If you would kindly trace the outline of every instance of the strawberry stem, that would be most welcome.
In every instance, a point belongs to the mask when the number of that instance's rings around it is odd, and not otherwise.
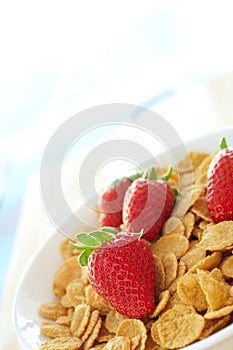
[[[227,144],[225,137],[221,137],[223,138],[220,140],[220,149],[222,150],[228,147]]]

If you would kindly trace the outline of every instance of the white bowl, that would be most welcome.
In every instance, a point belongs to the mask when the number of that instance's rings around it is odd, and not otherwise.
[[[59,252],[59,248],[60,242],[65,238],[59,232],[54,231],[38,250],[29,263],[27,268],[22,277],[16,291],[13,309],[13,316],[15,331],[20,342],[25,349],[35,350],[38,349],[40,343],[46,339],[40,332],[40,324],[42,319],[38,314],[38,308],[41,303],[55,298],[52,292],[52,284],[54,273],[56,269],[63,260]],[[204,350],[208,349],[215,350],[229,350],[233,349],[233,323],[205,339],[197,342],[184,348],[186,350]],[[229,145],[233,145],[233,128],[228,128],[216,132],[210,135],[206,135],[186,143],[187,149],[191,151],[212,152],[218,150],[219,141],[222,136],[226,137]],[[97,217],[93,217],[93,223]],[[84,228],[76,227],[77,230]],[[161,154],[161,159],[165,158]],[[83,211],[83,208],[78,209]]]

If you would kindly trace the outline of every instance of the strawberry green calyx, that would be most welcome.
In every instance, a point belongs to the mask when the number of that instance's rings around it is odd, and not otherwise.
[[[82,253],[80,254],[78,259],[81,266],[84,267],[88,265],[88,259],[90,255],[95,249],[111,239],[119,232],[118,230],[112,227],[103,227],[97,231],[93,231],[89,233],[80,233],[75,236],[76,240],[77,238],[78,243],[74,243],[70,241],[71,246],[77,249],[82,251]]]
[[[154,167],[151,168],[145,172],[143,177],[146,179],[151,180],[155,180],[155,181],[159,180],[158,174],[157,173]],[[167,172],[160,180],[167,182],[168,182],[171,177],[173,170],[172,166],[170,165],[167,171]],[[175,197],[177,197],[179,195],[179,191],[174,187],[171,187],[171,188],[173,192]]]
[[[220,145],[219,143],[220,146],[221,151],[222,150],[228,147],[227,144],[225,137],[222,137],[221,141],[220,139]]]
[[[123,179],[131,181],[131,182],[143,176],[143,172],[138,172],[127,176],[123,176],[122,178],[118,178],[109,184],[106,188],[107,189],[112,189],[116,187],[120,184]]]
[[[179,196],[180,194],[180,193],[175,187],[171,187],[171,188],[173,192],[175,197]]]
[[[114,235],[115,235],[120,231],[116,229],[116,228],[108,226],[104,226],[103,228],[102,226],[100,230],[99,230],[101,233],[102,235],[102,232],[110,233]],[[93,233],[91,232],[90,232],[91,235]],[[93,232],[97,232],[95,231],[94,231]]]
[[[154,167],[150,168],[144,173],[142,177],[149,180],[158,180],[158,175]]]
[[[170,165],[167,172],[163,178],[162,179],[167,182],[170,178],[172,174],[173,169],[171,165]]]
[[[136,172],[138,173],[134,173],[131,175],[124,177],[123,178],[127,179],[133,182],[135,180],[143,176],[144,172]]]
[[[169,167],[166,174],[163,177],[159,178],[157,173],[154,167],[149,168],[147,171],[145,171],[142,177],[149,180],[162,180],[167,182],[170,178],[172,174],[173,170],[172,166],[169,166]]]
[[[144,171],[138,172],[131,175],[125,176],[123,178],[117,179],[110,184],[108,188],[113,188],[118,185],[121,181],[122,179],[126,179],[132,181],[132,182],[137,179],[140,178],[144,178],[150,180],[158,180],[159,178],[157,173],[154,167],[151,167]],[[172,166],[169,166],[167,173],[160,179],[163,180],[167,182],[170,178],[172,174],[173,169]]]
[[[88,265],[88,259],[91,254],[95,249],[99,247],[104,243],[110,240],[120,232],[116,229],[112,227],[102,227],[101,229],[87,233],[80,233],[76,235],[75,236],[76,239],[78,243],[74,243],[70,241],[71,246],[74,248],[82,251],[78,258],[79,264],[83,267],[89,266]],[[135,233],[134,235],[139,239],[143,238],[143,231],[142,229],[139,233]],[[151,245],[144,238],[143,240],[145,243]]]
[[[170,178],[172,174],[173,170],[172,166],[170,165],[167,172],[163,178],[161,179],[167,182]],[[178,190],[176,190],[178,189],[172,186],[171,188],[173,192],[175,197],[176,197],[181,194],[180,193]]]
[[[118,178],[111,183],[107,186],[107,189],[112,189],[119,185],[121,183],[122,179],[130,180],[132,182],[140,178],[145,178],[149,180],[158,180],[159,178],[157,173],[154,167],[151,167],[145,171],[137,172],[130,175],[124,176],[122,178]],[[163,180],[167,182],[170,178],[172,174],[173,169],[172,166],[169,166],[167,173],[160,179]]]

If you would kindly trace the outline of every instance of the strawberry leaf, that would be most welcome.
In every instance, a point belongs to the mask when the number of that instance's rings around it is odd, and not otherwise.
[[[149,169],[148,169],[146,173],[145,174],[145,178],[151,180],[158,180],[158,176],[154,167],[153,167]]]
[[[116,228],[108,226],[103,226],[100,230],[101,232],[105,232],[115,234],[119,233],[119,232]]]
[[[88,246],[94,248],[99,246],[101,242],[99,241],[94,237],[89,234],[85,233],[81,233],[76,235],[76,239],[82,244],[86,246]]]
[[[171,187],[172,190],[175,196],[176,197],[182,194],[174,187]]]
[[[228,147],[227,144],[225,137],[221,137],[223,138],[220,140],[220,149],[222,150]]]
[[[79,264],[83,267],[89,266],[88,265],[88,259],[90,255],[92,252],[92,250],[91,249],[87,249],[85,250],[80,254],[78,258]]]
[[[101,244],[107,241],[113,237],[114,235],[115,234],[103,231],[95,231],[88,234],[90,235],[90,236],[96,239],[99,243],[100,244]]]
[[[135,173],[131,175],[124,177],[125,178],[133,182],[135,180],[139,178],[143,177],[144,173],[145,172],[137,172],[139,173]]]
[[[87,250],[91,249],[93,250],[97,247],[88,246],[86,245],[76,244],[70,241],[71,242],[69,242],[72,247],[78,250]]]
[[[170,178],[172,174],[173,168],[172,170],[172,166],[169,166],[168,170],[164,177],[162,179],[166,181],[167,182]]]

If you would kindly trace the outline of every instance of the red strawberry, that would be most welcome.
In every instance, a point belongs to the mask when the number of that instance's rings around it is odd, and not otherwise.
[[[110,226],[114,227],[119,228],[122,223],[122,213],[123,201],[125,193],[131,183],[130,179],[125,178],[114,181],[108,188],[107,187],[104,191],[101,196],[100,207],[101,213],[99,221],[100,227],[106,226]]]
[[[99,220],[100,227],[107,226],[116,227],[114,228],[119,228],[122,223],[122,216],[123,202],[125,194],[132,181],[142,175],[142,173],[131,174],[130,176],[115,180],[112,184],[105,189],[102,194],[100,200],[100,208],[101,214]]]
[[[109,226],[116,227],[114,228],[119,228],[122,223],[122,210],[117,212],[111,213],[101,213],[99,217],[99,223],[100,227]]]
[[[133,233],[113,231],[109,228],[104,228],[99,231],[92,232],[88,234],[77,234],[77,239],[80,245],[72,244],[76,248],[84,251],[79,257],[80,264],[85,266],[88,262],[88,272],[89,282],[98,294],[106,300],[109,301],[116,311],[128,317],[141,319],[145,316],[151,314],[154,309],[155,277],[155,266],[152,253],[147,243],[140,236]]]
[[[129,186],[130,186],[131,182],[130,180],[126,178],[121,178],[123,179],[118,179],[111,184],[110,186],[105,189],[101,196],[101,199],[100,208],[103,212],[108,213],[113,213],[122,210],[122,206],[125,193]]]
[[[221,151],[218,152],[213,159],[209,167],[207,177],[207,208],[210,216],[215,223],[220,222],[225,220],[229,220],[233,219],[233,147],[227,147],[225,138],[223,138],[220,143]]]
[[[152,179],[141,178],[134,181],[128,189],[125,195],[123,206],[123,223],[129,232],[138,232],[142,230],[144,231],[144,238],[149,241],[152,241],[160,232],[165,221],[170,215],[174,205],[175,199],[175,195],[167,181],[171,174],[172,169],[169,169],[168,173],[163,180],[157,180],[157,177],[153,169],[152,175]]]

